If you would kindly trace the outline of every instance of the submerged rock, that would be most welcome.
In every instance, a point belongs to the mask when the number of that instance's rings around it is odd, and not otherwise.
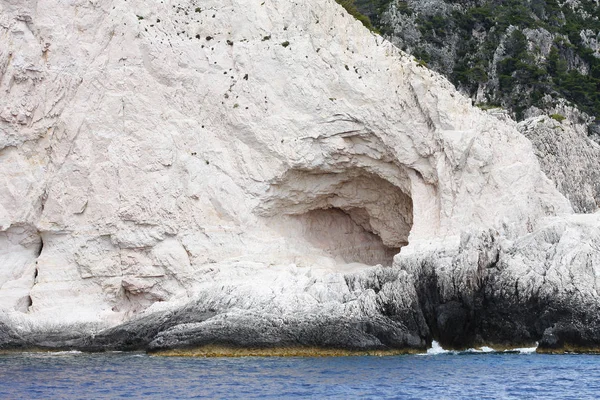
[[[0,131],[0,348],[80,349],[89,351],[194,349],[202,346],[370,350],[424,350],[435,338],[446,346],[460,348],[480,344],[519,345],[539,341],[548,329],[565,344],[574,341],[564,328],[573,317],[582,324],[595,323],[596,235],[599,224],[595,214],[581,219],[541,170],[530,142],[513,127],[475,108],[446,81],[349,17],[335,1],[311,1],[299,4],[276,0],[263,5],[245,0],[169,3],[150,6],[144,1],[71,4],[49,0],[32,3],[2,3],[0,11],[0,86],[7,100]],[[576,238],[590,237],[590,247]]]

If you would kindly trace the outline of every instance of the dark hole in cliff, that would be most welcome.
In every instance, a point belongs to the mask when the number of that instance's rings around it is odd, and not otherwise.
[[[43,248],[44,244],[41,236],[40,234],[40,239],[39,246],[36,252],[36,257],[39,257],[41,255]]]
[[[394,183],[366,170],[354,167],[331,172],[290,170],[284,175],[281,180],[272,184],[262,205],[262,213],[274,219],[278,229],[294,240],[302,239],[313,247],[335,259],[337,264],[359,263],[369,265],[392,265],[394,255],[398,253],[402,247],[408,244],[408,238],[412,226],[413,210],[412,199],[405,183],[409,180],[400,178]]]
[[[31,307],[32,307],[33,303],[31,296],[28,295],[21,298],[16,302],[15,306],[15,310],[25,313],[29,312]]]

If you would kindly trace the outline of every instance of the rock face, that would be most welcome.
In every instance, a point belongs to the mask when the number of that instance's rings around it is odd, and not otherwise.
[[[596,215],[581,219],[541,170],[530,142],[513,127],[475,108],[443,78],[425,68],[347,15],[333,0],[296,3],[279,0],[262,3],[245,0],[166,2],[149,6],[146,1],[64,2],[50,1],[0,2],[0,89],[3,94],[0,137],[0,348],[150,349],[157,350],[215,344],[252,347],[308,346],[357,349],[423,349],[436,337],[446,345],[531,343],[544,337],[549,346],[596,345],[597,291]],[[573,317],[587,327],[580,343],[572,339]],[[576,241],[577,236],[589,238],[589,244]]]
[[[433,333],[445,346],[461,348],[475,344],[486,344],[501,348],[511,347],[516,344],[531,345],[538,341],[540,349],[550,351],[569,345],[573,349],[598,349],[598,289],[597,266],[599,261],[598,242],[599,238],[598,219],[596,215],[579,215],[564,219],[560,218],[547,220],[547,225],[533,233],[513,241],[504,240],[493,231],[463,235],[458,252],[445,260],[437,254],[432,257],[422,257],[401,263],[421,272],[418,287],[420,301]],[[553,341],[552,334],[560,338]]]
[[[586,123],[576,116],[576,111],[569,107],[563,107],[553,116],[565,116],[565,120],[557,120],[541,115],[529,118],[518,125],[518,129],[531,140],[543,170],[547,176],[555,182],[557,187],[570,201],[575,211],[581,213],[593,213],[599,209],[600,201],[600,145],[588,137]]]

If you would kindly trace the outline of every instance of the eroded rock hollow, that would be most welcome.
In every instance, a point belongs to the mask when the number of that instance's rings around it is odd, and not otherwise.
[[[315,247],[323,250],[341,263],[361,263],[370,266],[380,264],[391,266],[393,256],[399,252],[401,247],[407,245],[413,218],[412,200],[410,196],[410,185],[405,173],[395,175],[396,185],[362,168],[350,167],[341,167],[336,170],[326,172],[321,170],[311,171],[292,170],[285,173],[282,178],[271,184],[260,207],[260,213],[271,218],[270,224],[278,226],[283,234],[305,240]]]

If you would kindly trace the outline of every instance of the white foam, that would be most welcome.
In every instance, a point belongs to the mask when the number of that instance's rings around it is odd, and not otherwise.
[[[421,355],[429,355],[452,354],[459,354],[482,353],[499,353],[502,351],[497,351],[487,346],[483,346],[479,348],[472,348],[462,351],[445,350],[437,341],[432,341],[432,347],[428,349],[426,353],[419,354]],[[536,342],[536,346],[532,347],[517,348],[504,350],[503,352],[525,354],[531,354],[536,352],[538,344]]]
[[[79,354],[83,354],[83,352],[75,350],[70,350],[72,351],[64,351],[52,352],[48,352],[49,355],[70,355]]]
[[[58,351],[36,352],[27,352],[23,353],[28,357],[35,358],[46,358],[53,357],[68,356],[84,354],[83,352],[75,350],[70,350],[72,351]]]
[[[516,351],[520,353],[521,354],[529,354],[536,353],[537,347],[538,347],[538,343],[536,341],[536,346],[532,347],[518,348],[516,348],[512,350],[505,350],[508,351]]]
[[[465,353],[491,353],[496,352],[495,350],[489,347],[485,346],[478,348],[471,348],[464,351],[462,352]]]
[[[426,353],[422,354],[423,355],[435,355],[452,353],[452,351],[446,350],[442,348],[440,344],[436,341],[432,341],[432,347],[428,349]]]

